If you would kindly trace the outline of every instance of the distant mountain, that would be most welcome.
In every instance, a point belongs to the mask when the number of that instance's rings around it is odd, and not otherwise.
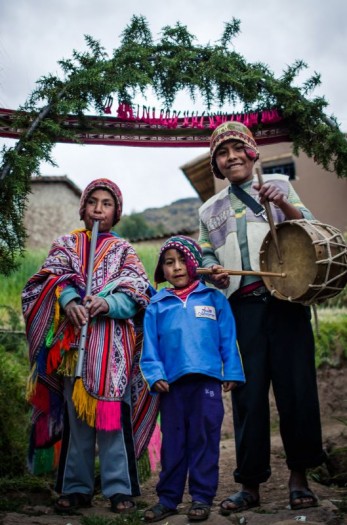
[[[149,226],[157,227],[162,224],[162,231],[168,234],[171,234],[181,232],[195,232],[199,230],[198,208],[202,205],[202,201],[198,198],[187,198],[183,199],[180,199],[166,206],[159,208],[148,208],[141,213]]]

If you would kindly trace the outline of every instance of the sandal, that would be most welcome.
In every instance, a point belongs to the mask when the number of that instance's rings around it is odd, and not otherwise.
[[[153,506],[147,509],[144,514],[144,520],[149,523],[151,523],[159,521],[171,515],[177,514],[177,510],[175,509],[171,509],[165,506],[160,503],[158,503]]]
[[[292,510],[295,510],[307,508],[314,507],[318,506],[318,499],[311,490],[307,487],[306,489],[302,490],[294,490],[290,492],[290,506]],[[305,499],[311,500],[305,502],[301,501]],[[302,500],[296,503],[295,502],[296,500]]]
[[[92,496],[86,494],[80,493],[73,493],[69,494],[62,494],[55,503],[54,508],[55,512],[59,514],[74,514],[78,509],[83,508],[87,508],[91,507]]]
[[[201,502],[197,501],[193,501],[191,507],[190,506],[187,516],[188,514],[188,519],[191,521],[201,521],[205,520],[209,517],[211,508],[208,504]],[[196,511],[200,511],[201,512],[196,512]]]
[[[136,510],[136,503],[132,500],[131,496],[120,493],[118,493],[110,497],[111,507],[111,511],[115,513],[130,513]],[[121,503],[123,506],[121,509],[119,506]]]
[[[260,502],[259,497],[254,499],[254,496],[247,491],[240,491],[222,501],[220,505],[220,514],[224,516],[228,516],[232,513],[247,510],[254,507],[259,506]],[[225,506],[229,502],[233,503],[236,507],[230,508]]]

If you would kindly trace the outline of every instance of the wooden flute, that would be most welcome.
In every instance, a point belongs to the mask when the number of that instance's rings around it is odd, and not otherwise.
[[[92,280],[94,264],[94,259],[99,225],[99,221],[95,220],[93,224],[92,231],[88,264],[87,282],[86,289],[86,296],[90,295],[91,293]],[[89,321],[86,324],[82,326],[79,344],[77,362],[75,372],[75,378],[80,378],[82,375],[83,363],[84,359],[87,336],[88,327]]]

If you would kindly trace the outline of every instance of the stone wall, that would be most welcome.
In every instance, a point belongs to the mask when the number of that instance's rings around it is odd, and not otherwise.
[[[83,222],[79,220],[79,212],[80,191],[61,176],[61,180],[54,180],[47,182],[48,177],[44,177],[42,181],[35,180],[32,184],[24,219],[24,223],[28,236],[26,243],[26,248],[31,249],[48,249],[54,239],[73,230],[84,226]]]

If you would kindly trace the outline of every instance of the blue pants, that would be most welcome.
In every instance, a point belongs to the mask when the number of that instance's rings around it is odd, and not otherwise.
[[[236,482],[248,485],[256,485],[266,481],[271,474],[270,461],[270,424],[269,389],[272,384],[280,421],[280,430],[289,470],[303,470],[320,465],[324,461],[315,365],[314,344],[309,308],[297,303],[276,299],[268,294],[264,296],[229,299],[235,317],[238,341],[246,378],[246,383],[232,392],[237,464],[234,476]]]
[[[57,480],[56,490],[64,494],[79,493],[93,496],[94,490],[94,477],[96,442],[98,446],[102,494],[107,498],[119,493],[136,496],[140,494],[133,440],[132,436],[130,407],[126,402],[122,402],[122,428],[118,431],[98,431],[76,416],[76,412],[72,400],[73,378],[64,378],[64,394],[67,407],[67,414]]]
[[[170,385],[170,392],[161,395],[160,409],[162,438],[161,457],[161,471],[157,491],[160,503],[172,509],[176,508],[182,501],[186,480],[189,472],[188,490],[193,501],[199,501],[211,505],[215,496],[218,484],[220,438],[224,411],[221,392],[221,383],[216,379],[195,375],[188,375]]]

